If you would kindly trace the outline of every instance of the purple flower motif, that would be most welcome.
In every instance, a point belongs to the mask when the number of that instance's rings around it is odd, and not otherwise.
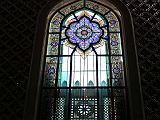
[[[52,47],[55,47],[59,44],[57,42],[53,42],[50,44]]]
[[[88,17],[84,16],[79,20],[79,21],[71,23],[69,28],[66,31],[66,36],[68,37],[68,41],[72,44],[77,45],[80,49],[84,51],[88,49],[91,45],[97,44],[100,40],[100,38],[103,34],[103,30],[100,27],[98,23],[91,21],[90,21]]]
[[[54,25],[58,25],[59,23],[59,21],[57,19],[54,21],[53,22]]]
[[[115,74],[121,73],[120,72],[120,68],[116,67],[118,68],[114,68],[113,71]]]
[[[112,24],[116,24],[116,21],[114,20],[110,20],[109,23]]]
[[[116,41],[112,41],[111,44],[113,46],[117,46],[118,44],[118,42]]]

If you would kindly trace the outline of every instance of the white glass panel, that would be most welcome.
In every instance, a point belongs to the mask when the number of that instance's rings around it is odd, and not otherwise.
[[[59,69],[63,70],[61,72],[61,79],[60,77],[61,81],[61,87],[64,83],[65,80],[67,82],[67,86],[69,86],[70,74],[70,57],[63,57],[61,58],[62,62],[62,66],[60,65],[61,68]]]
[[[64,44],[63,47],[63,53],[61,54],[66,55],[71,55],[71,54],[73,50],[73,49],[69,47]]]
[[[76,52],[73,54],[72,63],[72,86],[75,86],[75,82],[78,81],[79,81],[81,86],[87,86],[90,80],[91,81],[92,81],[95,87],[96,83],[96,54],[95,56],[94,52],[90,53],[87,58],[83,58],[78,52]]]
[[[103,44],[104,45],[96,49],[97,54],[100,55],[106,55],[106,46],[107,45]]]
[[[109,67],[108,56],[104,56],[103,58],[103,56],[99,56],[98,59],[98,73],[99,77],[98,75],[99,81],[99,85],[105,84],[104,83],[105,81],[106,85],[110,85],[109,84],[107,79],[109,79]]]

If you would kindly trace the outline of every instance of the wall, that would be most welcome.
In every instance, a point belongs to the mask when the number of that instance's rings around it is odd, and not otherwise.
[[[27,85],[29,77],[29,73],[31,62],[32,50],[35,33],[37,18],[40,11],[43,7],[49,0],[26,0],[28,1],[20,0],[1,0],[0,3],[0,96],[0,120],[22,120]],[[160,120],[160,96],[159,98],[160,88],[158,84],[160,81],[160,20],[160,0],[121,0],[130,10],[133,18],[136,40],[136,44],[138,55],[139,67],[140,71],[142,88],[145,110],[146,120]]]

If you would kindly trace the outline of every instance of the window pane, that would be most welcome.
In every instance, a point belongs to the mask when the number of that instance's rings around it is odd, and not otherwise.
[[[122,56],[113,56],[111,57],[112,69],[112,78],[115,79],[119,79],[123,80],[124,78],[124,71],[123,60]]]
[[[110,56],[104,56],[106,57],[102,56],[99,56],[98,59],[98,69],[99,81],[98,79],[99,83],[99,86],[104,86],[102,87],[106,86],[105,87],[110,85],[110,75],[109,62],[109,58],[108,57]]]
[[[58,76],[59,74],[58,79],[58,87],[68,87],[69,86],[70,76],[70,57],[60,57],[59,71]]]
[[[109,25],[109,32],[120,32],[120,27],[119,22],[116,15],[112,12],[110,12],[106,15],[105,16],[108,21]]]
[[[84,59],[78,52],[75,52],[75,54],[73,54],[72,63],[72,86],[76,86],[76,83],[79,82],[79,85],[82,86],[95,86],[97,85],[96,80],[96,57],[94,53],[95,52],[90,53],[87,58]]]
[[[45,70],[44,75],[44,82],[43,86],[48,87],[54,87],[56,78],[56,73],[58,61],[58,58],[56,57],[47,57],[46,60]]]
[[[49,91],[42,90],[50,94],[46,96],[47,100],[43,97],[47,101],[43,101],[43,109],[47,108],[49,113],[50,118],[44,117],[48,120],[51,119],[66,120],[64,119],[76,120],[98,120],[125,119],[124,117],[126,113],[125,110],[125,83],[124,70],[121,40],[120,22],[118,18],[121,14],[115,9],[117,8],[110,9],[102,4],[98,4],[98,1],[91,1],[89,0],[85,1],[76,1],[73,3],[69,4],[56,12],[51,19],[49,29],[47,52],[46,63],[44,77],[44,90],[46,86]],[[122,108],[119,107],[122,105]]]
[[[121,42],[121,38],[120,33],[110,33],[110,45],[111,51],[111,55],[122,55],[122,49]]]
[[[78,9],[83,7],[83,1],[78,1],[80,2],[77,2],[71,5],[69,5],[66,7],[65,7],[59,11],[65,15],[69,14],[69,13],[74,11]]]
[[[104,14],[108,12],[110,10],[108,8],[103,6],[90,1],[86,1],[86,6],[91,9],[95,10],[102,14]]]
[[[58,55],[58,51],[59,39],[59,34],[49,34],[48,37],[48,44],[47,51],[47,55]]]
[[[49,33],[56,32],[60,32],[60,24],[64,16],[59,13],[58,14],[57,12],[51,20],[49,28]]]

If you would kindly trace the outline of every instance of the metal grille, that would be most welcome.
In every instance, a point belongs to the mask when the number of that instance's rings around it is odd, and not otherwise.
[[[65,104],[65,98],[58,98],[56,102],[57,106],[56,107],[56,119],[59,120],[64,120],[64,116],[65,118],[64,114],[65,110],[64,112],[65,108],[64,110]]]
[[[112,119],[112,108],[110,104],[111,104],[111,102],[110,98],[104,98],[104,120],[107,120]]]
[[[72,102],[71,106],[72,104],[71,111],[71,120],[87,119],[88,120],[97,120],[97,99],[93,98],[74,98],[73,97]]]

